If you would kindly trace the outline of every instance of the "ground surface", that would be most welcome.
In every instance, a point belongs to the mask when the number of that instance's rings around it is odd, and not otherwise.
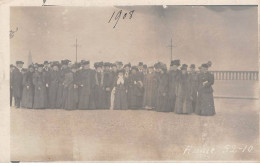
[[[11,160],[28,161],[120,161],[259,161],[259,109],[258,100],[215,98],[215,105],[217,114],[212,117],[203,117],[195,115],[177,115],[173,113],[164,113],[140,110],[136,111],[130,110],[123,111],[103,110],[82,111],[77,110],[73,111],[57,110],[31,110],[11,108]],[[258,83],[248,83],[216,82],[215,88],[215,94],[222,96],[245,96],[258,97],[255,92]]]

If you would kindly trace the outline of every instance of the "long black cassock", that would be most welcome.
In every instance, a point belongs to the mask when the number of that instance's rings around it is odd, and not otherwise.
[[[144,79],[144,95],[143,106],[146,107],[155,108],[156,104],[156,100],[157,94],[156,94],[157,92],[158,80],[156,76],[156,73],[154,72],[150,73],[147,73],[147,74]]]
[[[180,76],[177,86],[176,96],[176,100],[174,112],[180,114],[189,114],[193,112],[192,105],[192,98],[191,100],[192,95],[191,78],[189,74],[187,73],[185,74],[181,73]]]
[[[33,80],[33,76],[34,72],[31,72],[29,71],[23,75],[23,88],[22,99],[21,106],[24,108],[33,108],[34,89]]]
[[[93,102],[95,105],[95,106],[91,108],[94,109],[92,108],[97,109],[106,109],[107,105],[106,107],[106,93],[104,85],[105,80],[104,82],[104,80],[105,76],[104,78],[104,73],[102,72],[95,72],[94,75],[94,87],[93,92],[92,94],[94,98]]]
[[[168,74],[169,80],[169,110],[173,112],[175,108],[176,98],[176,90],[177,86],[180,76],[180,70],[175,70],[177,71],[172,70],[171,71],[170,70]]]
[[[23,76],[21,72],[18,68],[15,67],[15,68],[12,73],[12,82],[11,87],[12,85],[12,91],[15,101],[15,105],[16,107],[20,107],[20,105],[22,94],[22,88]]]
[[[44,79],[44,73],[42,72],[38,72],[38,71],[33,74],[33,83],[35,88],[34,95],[34,101],[33,108],[38,109],[43,109],[47,107],[48,101],[47,103],[47,98],[46,83]]]
[[[205,116],[210,116],[215,115],[215,110],[213,94],[213,90],[212,86],[214,83],[214,75],[209,72],[205,72],[207,73],[203,73],[199,74],[198,78],[199,80],[198,99],[196,104],[196,108],[195,113]]]
[[[163,112],[169,112],[173,110],[170,110],[168,104],[169,106],[169,101],[168,103],[169,97],[169,81],[168,74],[166,73],[162,73],[164,74],[160,74],[158,82],[157,95],[156,107],[156,111]]]
[[[49,92],[48,96],[49,106],[51,109],[55,109],[56,108],[57,98],[58,91],[59,87],[59,83],[60,73],[59,71],[50,71],[50,79]]]
[[[45,79],[44,77],[46,85],[49,85],[47,86],[46,86],[46,90],[47,96],[49,96],[50,90],[50,71],[51,73],[50,68],[44,68],[43,71],[44,75]],[[49,100],[47,102],[47,107],[49,108],[50,107]]]
[[[74,73],[71,71],[65,74],[64,86],[63,101],[64,104],[63,108],[67,110],[75,110],[77,108],[78,98],[78,87],[76,81],[77,83],[76,77],[76,73]]]
[[[137,74],[130,74],[128,81],[128,93],[127,91],[128,107],[130,109],[140,109],[142,107],[143,87],[142,79],[140,74],[136,73]]]
[[[59,82],[57,94],[56,107],[57,108],[62,108],[63,104],[63,98],[64,86],[65,74],[69,72],[71,70],[68,68],[64,68],[66,69],[61,69],[60,72],[59,78]]]
[[[79,99],[78,108],[84,110],[90,109],[90,98],[93,87],[93,79],[94,81],[93,75],[93,71],[90,69],[82,69],[79,73]]]
[[[192,107],[194,113],[195,111],[197,101],[198,85],[199,85],[198,80],[198,73],[194,71],[195,72],[192,72],[190,73],[191,79],[192,97]]]
[[[112,80],[112,73],[109,71],[104,71],[104,87],[106,94],[105,105],[105,109],[110,109],[111,97],[111,92],[113,88],[113,84],[114,80]]]

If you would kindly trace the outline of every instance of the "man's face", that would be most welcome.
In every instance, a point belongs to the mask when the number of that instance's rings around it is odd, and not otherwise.
[[[150,68],[148,69],[149,73],[153,72],[155,70],[152,68]]]
[[[104,68],[107,72],[108,70],[109,72],[110,68],[109,66],[105,66]]]
[[[190,71],[194,72],[195,70],[195,68],[190,68]]]
[[[112,69],[115,73],[117,70],[117,66],[113,66]]]
[[[136,74],[137,71],[134,69],[133,71],[132,69],[132,74]]]
[[[121,72],[119,72],[118,75],[119,77],[123,77],[123,73]]]
[[[48,68],[49,66],[50,65],[46,63],[45,65],[44,63],[44,68]]]
[[[42,72],[43,68],[44,67],[38,67],[38,71],[41,72]]]
[[[82,67],[85,69],[89,69],[89,64],[85,65]]]
[[[126,66],[125,69],[126,72],[129,72],[130,69],[129,66]]]
[[[63,63],[62,68],[66,69],[68,66],[69,65],[64,64]]]
[[[17,64],[18,68],[22,68],[23,66],[23,64],[18,64],[18,66]]]
[[[58,71],[58,67],[57,66],[53,66],[53,70],[56,71]]]
[[[141,65],[137,67],[140,69],[138,70],[143,70],[143,66]]]
[[[101,72],[102,71],[102,67],[97,67],[96,71],[97,69],[97,72]]]
[[[176,71],[178,68],[178,66],[177,65],[173,65],[172,68],[172,70]]]
[[[32,67],[30,68],[29,69],[30,72],[34,72],[34,70]]]
[[[78,70],[76,68],[72,68],[72,72],[74,73]]]

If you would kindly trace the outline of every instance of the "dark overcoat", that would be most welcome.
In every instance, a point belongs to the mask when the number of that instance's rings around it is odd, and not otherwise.
[[[33,108],[33,104],[34,92],[35,88],[34,90],[33,80],[33,76],[34,72],[31,72],[30,71],[26,72],[23,76],[23,89],[21,105],[24,108]]]
[[[49,92],[48,97],[49,108],[54,109],[56,108],[57,98],[58,91],[59,87],[59,82],[60,72],[58,71],[51,71],[50,74]]]
[[[167,73],[163,73],[162,75],[161,73],[158,81],[157,95],[156,110],[156,111],[163,112],[170,112],[171,110],[169,108],[168,103],[169,105],[168,99],[169,101],[169,92],[168,94],[169,86],[168,74]]]
[[[199,81],[198,98],[195,112],[200,115],[206,116],[210,116],[215,115],[215,110],[213,94],[213,90],[212,86],[214,83],[214,75],[209,72],[205,72],[207,73],[203,73],[199,74]]]
[[[191,82],[191,78],[189,74],[187,73],[185,74],[181,74],[177,85],[176,94],[176,100],[174,112],[180,114],[189,114],[193,112],[192,105],[192,93]]]
[[[143,104],[144,108],[146,106],[153,108],[155,108],[156,104],[156,100],[157,94],[156,96],[157,91],[158,79],[156,77],[156,73],[152,72],[154,73],[149,73],[145,76],[144,81],[144,97]]]
[[[38,109],[43,109],[47,107],[47,98],[46,83],[44,79],[44,75],[43,72],[38,72],[38,71],[33,74],[33,83],[35,88],[34,95],[34,101],[33,108]]]
[[[168,72],[169,82],[169,109],[172,111],[174,111],[176,100],[176,94],[177,96],[176,91],[177,87],[180,77],[180,70],[175,70],[177,71],[172,70]]]

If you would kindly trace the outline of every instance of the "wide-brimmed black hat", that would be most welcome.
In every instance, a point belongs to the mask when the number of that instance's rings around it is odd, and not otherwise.
[[[143,62],[139,62],[138,65],[139,66],[143,66]]]
[[[44,64],[39,64],[37,65],[39,69],[39,67],[44,67]]]
[[[135,70],[138,71],[138,70],[137,66],[132,66],[131,70]]]
[[[202,64],[201,67],[206,68],[210,67],[207,65],[209,64]]]
[[[195,64],[191,64],[190,67],[190,68],[195,69]]]
[[[16,64],[24,64],[24,62],[22,61],[16,61]]]
[[[176,65],[174,66],[180,66],[180,60],[172,60],[170,66]]]
[[[125,67],[129,67],[130,68],[131,67],[131,63],[127,63],[129,64],[125,64],[124,67],[125,69]]]
[[[186,64],[182,64],[181,69],[182,70],[187,70],[188,65]]]
[[[48,61],[44,61],[45,62],[42,64],[46,65],[44,64],[49,64],[49,62]]]

